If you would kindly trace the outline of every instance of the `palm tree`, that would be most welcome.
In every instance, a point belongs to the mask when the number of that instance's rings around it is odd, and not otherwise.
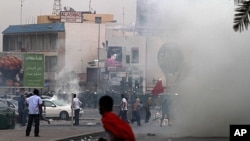
[[[249,19],[250,15],[250,0],[234,0],[236,5],[238,5],[238,6],[235,10],[236,14],[235,12],[234,19],[234,24],[233,28],[235,32],[239,31],[240,32],[244,30],[244,29],[247,30],[250,23]]]

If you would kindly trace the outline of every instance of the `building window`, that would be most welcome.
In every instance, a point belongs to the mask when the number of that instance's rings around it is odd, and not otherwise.
[[[129,64],[130,64],[130,55],[126,55],[126,63]]]
[[[56,72],[57,70],[57,56],[45,56],[45,72]]]
[[[44,43],[43,45],[44,36],[42,34],[38,34],[40,35],[37,35],[37,49],[38,51],[42,51],[43,49]]]
[[[45,33],[43,34],[34,34],[16,35],[4,35],[3,42],[3,51],[19,51],[22,49],[26,50],[27,51],[45,51],[43,52],[51,51],[55,51],[56,49],[56,44],[58,39],[57,34],[58,33]]]
[[[50,50],[55,50],[56,49],[57,35],[58,34],[50,34],[50,42],[51,40],[50,45],[51,45]]]
[[[132,58],[131,62],[134,63],[139,63],[139,49],[136,47],[132,48],[131,49],[131,54],[132,52],[131,56],[132,54]]]

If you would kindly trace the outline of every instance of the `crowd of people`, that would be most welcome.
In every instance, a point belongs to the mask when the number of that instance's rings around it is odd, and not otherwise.
[[[129,121],[127,116],[128,108],[128,101],[124,94],[121,94],[120,110],[118,114],[113,113],[113,99],[111,96],[107,95],[102,96],[99,100],[99,109],[101,116],[102,114],[102,119],[101,119],[103,127],[105,130],[107,134],[107,138],[100,138],[99,141],[135,141],[135,137],[132,130],[130,125],[128,124],[134,124],[132,123],[137,122],[137,126],[142,126],[141,121],[140,110],[144,107],[146,115],[145,118],[145,123],[148,123],[151,117],[151,112],[150,108],[152,107],[153,100],[152,102],[152,97],[148,97],[147,101],[146,102],[144,106],[138,97],[134,98],[136,99],[132,102],[131,108],[132,112],[132,116],[129,123]],[[168,105],[167,100],[165,97],[159,104],[160,104],[160,108],[162,115],[160,119],[160,126],[164,125],[163,124],[163,120],[166,118],[170,119],[169,118]]]
[[[99,141],[114,140],[134,141],[135,139],[133,132],[129,124],[137,123],[137,126],[142,126],[141,119],[142,121],[142,110],[145,114],[145,124],[151,120],[151,107],[153,107],[153,100],[151,96],[148,97],[145,103],[142,102],[139,97],[134,97],[134,99],[129,103],[127,98],[125,94],[121,94],[121,98],[119,108],[119,113],[117,114],[113,111],[114,99],[109,95],[103,95],[98,99],[99,103],[99,112],[102,117],[101,121],[102,121],[103,128],[107,131],[107,138],[100,138]],[[22,127],[27,125],[25,134],[29,137],[31,130],[33,124],[34,128],[34,136],[39,138],[39,128],[40,120],[46,120],[50,125],[50,121],[45,118],[42,113],[46,113],[46,108],[39,94],[38,89],[34,89],[33,92],[27,95],[21,95],[18,101],[19,122]],[[162,126],[165,118],[169,119],[169,115],[168,102],[166,98],[162,98],[158,103],[159,107],[158,111],[161,111],[160,126]],[[72,107],[74,111],[74,121],[75,119],[74,125],[79,125],[79,110],[82,105],[81,101],[76,94],[73,94],[73,100]],[[128,111],[131,110],[131,116],[128,116]],[[128,134],[125,137],[122,133]]]

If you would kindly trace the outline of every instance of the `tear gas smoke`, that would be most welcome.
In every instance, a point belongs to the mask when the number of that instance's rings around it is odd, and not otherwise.
[[[72,93],[78,94],[80,90],[79,81],[79,79],[76,73],[74,72],[65,72],[65,69],[62,70],[62,71],[58,73],[58,77],[56,85],[56,95],[53,97],[56,99],[63,100],[68,104],[70,104],[72,99]]]
[[[234,2],[226,0],[204,0],[200,1],[194,0],[183,0],[179,1],[161,1],[158,5],[158,11],[155,15],[156,20],[161,22],[154,23],[158,25],[149,25],[159,28],[164,29],[165,33],[162,38],[166,43],[171,42],[176,44],[182,52],[184,58],[182,74],[180,81],[176,82],[177,86],[174,92],[181,94],[172,102],[171,109],[173,113],[173,126],[175,127],[177,136],[229,136],[229,124],[250,124],[250,114],[249,110],[250,104],[250,89],[249,85],[250,79],[250,64],[248,60],[250,54],[249,41],[250,31],[246,31],[242,33],[237,33],[233,31]]]

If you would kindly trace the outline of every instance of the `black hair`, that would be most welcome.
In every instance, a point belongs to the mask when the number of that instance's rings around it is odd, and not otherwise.
[[[121,94],[121,97],[124,98],[126,96],[123,94]]]
[[[102,96],[99,100],[99,106],[102,107],[103,110],[106,111],[112,111],[113,105],[113,98],[107,95]]]
[[[39,95],[39,90],[38,89],[34,89],[33,92],[33,94],[38,95]]]

